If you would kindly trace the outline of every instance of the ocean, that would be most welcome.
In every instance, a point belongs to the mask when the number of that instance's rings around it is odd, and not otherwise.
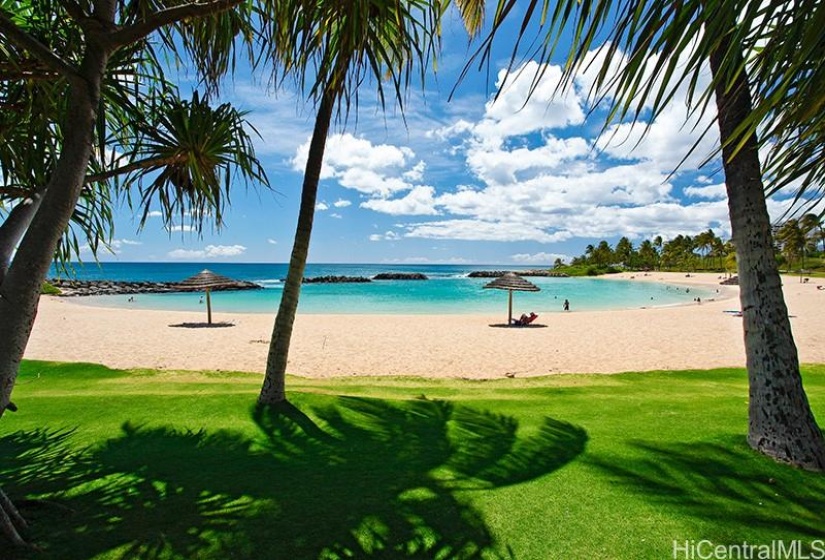
[[[409,265],[387,264],[308,264],[304,276],[357,276],[372,277],[382,272],[423,273],[429,280],[389,280],[366,283],[303,284],[299,307],[299,313],[360,314],[507,314],[507,291],[483,288],[491,279],[467,277],[470,272],[478,270],[517,270],[536,267],[517,267],[498,265]],[[287,264],[221,263],[140,263],[106,262],[76,264],[70,277],[87,280],[178,282],[205,269],[234,279],[251,281],[262,285],[262,290],[212,293],[212,305],[215,312],[276,313],[287,270]],[[531,311],[541,314],[561,312],[564,299],[569,300],[571,310],[597,310],[690,304],[696,296],[705,299],[714,296],[710,290],[649,282],[600,278],[572,278],[528,277],[542,291],[514,293],[514,316]],[[74,298],[78,303],[110,307],[196,311],[203,306],[199,293],[139,294],[132,299],[125,295],[81,297]],[[58,276],[53,269],[51,277]]]

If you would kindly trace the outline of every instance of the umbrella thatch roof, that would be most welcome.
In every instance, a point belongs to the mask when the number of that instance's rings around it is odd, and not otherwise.
[[[180,282],[180,286],[193,289],[212,289],[218,287],[233,286],[239,283],[227,277],[214,273],[206,269]]]
[[[533,292],[540,291],[539,287],[516,274],[512,272],[507,272],[485,285],[484,288],[502,289],[508,291],[508,318],[507,325],[513,324],[513,291],[528,291]]]
[[[518,291],[532,291],[530,292],[540,291],[539,287],[516,274],[512,272],[506,272],[506,273],[485,285],[484,288],[488,288]]]
[[[210,292],[211,289],[222,288],[236,286],[240,283],[225,276],[216,274],[206,269],[199,273],[186,279],[179,283],[180,288],[195,290],[205,290],[206,294],[208,325],[212,326],[212,316]]]

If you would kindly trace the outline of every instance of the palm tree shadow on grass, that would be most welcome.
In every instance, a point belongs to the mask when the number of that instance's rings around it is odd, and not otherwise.
[[[439,558],[512,557],[512,551],[493,537],[479,512],[456,494],[457,490],[496,488],[546,475],[575,459],[585,448],[587,436],[582,428],[549,418],[529,437],[518,437],[516,419],[439,401],[421,400],[393,402],[360,398],[339,398],[330,406],[309,411],[313,418],[291,405],[255,409],[253,416],[260,436],[252,438],[229,432],[183,432],[167,428],[142,428],[125,425],[121,436],[65,462],[54,477],[48,474],[57,465],[47,460],[70,434],[61,433],[32,438],[30,434],[16,434],[17,450],[8,437],[0,440],[0,452],[10,451],[25,460],[10,463],[0,474],[18,483],[9,489],[17,495],[43,494],[60,507],[35,512],[36,541],[45,549],[37,558],[82,559],[105,553],[117,558],[289,558]],[[18,448],[29,437],[32,449]]]
[[[721,442],[703,442],[666,445],[648,442],[635,442],[634,447],[642,453],[637,458],[619,457],[589,457],[587,461],[633,492],[667,508],[710,522],[712,534],[694,535],[674,535],[674,538],[693,538],[710,539],[716,542],[739,543],[745,530],[752,528],[767,530],[777,539],[794,540],[821,539],[825,521],[825,481],[821,474],[807,472],[774,462],[753,452],[740,437],[731,437]]]

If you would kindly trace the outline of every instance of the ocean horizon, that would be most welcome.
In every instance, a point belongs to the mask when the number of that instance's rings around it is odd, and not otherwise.
[[[422,273],[429,280],[377,280],[367,283],[317,283],[303,284],[298,313],[365,314],[487,314],[506,313],[507,291],[483,288],[492,279],[467,277],[472,271],[547,269],[540,266],[437,264],[376,264],[308,263],[305,277],[334,276],[358,276],[371,278],[380,273]],[[285,263],[102,262],[74,264],[69,275],[52,269],[50,277],[71,278],[89,280],[178,282],[205,269],[238,280],[250,281],[262,286],[261,290],[212,292],[213,310],[218,313],[276,313],[288,267]],[[562,312],[563,301],[569,300],[571,311],[620,309],[689,304],[697,297],[707,299],[714,296],[711,290],[654,282],[638,282],[600,277],[531,277],[527,279],[540,287],[540,292],[514,292],[514,316],[525,312],[548,313]],[[77,303],[108,307],[196,311],[204,305],[200,293],[175,293],[73,297]]]

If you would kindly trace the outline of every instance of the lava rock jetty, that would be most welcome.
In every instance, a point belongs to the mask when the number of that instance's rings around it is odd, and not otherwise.
[[[542,269],[535,269],[531,270],[525,270],[515,271],[519,276],[526,277],[570,277],[566,273]],[[507,271],[498,271],[474,271],[469,273],[467,277],[474,278],[496,278],[504,275]]]
[[[183,286],[178,283],[169,282],[125,281],[93,280],[94,281],[59,279],[51,279],[47,282],[60,290],[60,297],[108,295],[158,293],[187,292],[203,291],[202,288]],[[210,291],[224,291],[262,289],[260,285],[246,281],[234,281],[233,283],[212,287]]]
[[[303,278],[302,282],[307,284],[316,283],[368,283],[372,281],[369,278],[357,276],[344,276],[326,275],[328,276],[308,277]]]
[[[380,273],[373,276],[373,280],[428,280],[427,276],[421,273],[405,273],[390,272],[386,273]]]

